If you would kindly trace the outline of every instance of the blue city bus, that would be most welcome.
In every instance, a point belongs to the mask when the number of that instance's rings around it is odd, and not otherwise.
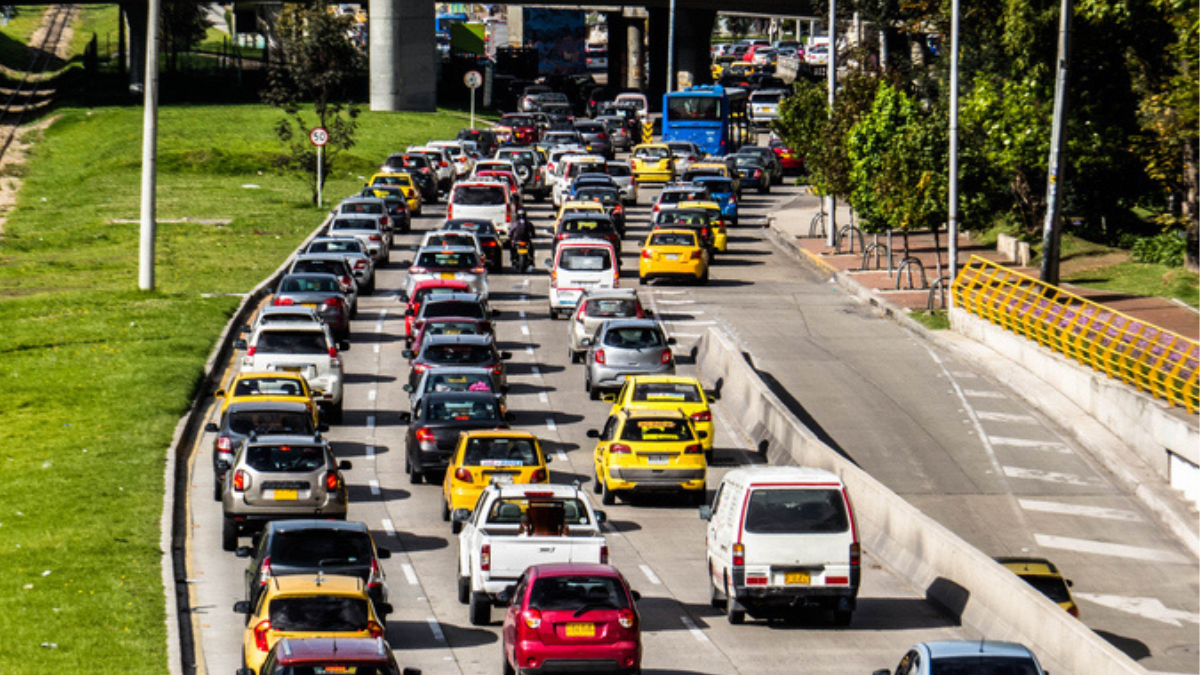
[[[663,100],[662,141],[690,141],[695,143],[706,153],[712,155],[724,155],[735,152],[751,138],[748,113],[748,91],[738,88],[727,88],[717,85],[698,85],[679,92],[665,94]]]

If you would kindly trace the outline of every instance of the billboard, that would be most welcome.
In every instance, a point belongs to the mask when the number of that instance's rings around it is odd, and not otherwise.
[[[585,14],[583,10],[524,8],[523,25],[524,46],[537,48],[539,61],[539,76],[583,73],[587,72],[584,48],[588,34]]]

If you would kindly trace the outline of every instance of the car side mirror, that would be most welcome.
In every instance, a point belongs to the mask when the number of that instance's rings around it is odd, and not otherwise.
[[[317,431],[321,433],[327,433],[330,429],[329,424],[323,422],[317,425]]]
[[[617,399],[617,394],[611,393],[606,393],[601,395],[601,401],[608,403],[615,403]]]
[[[403,384],[402,390],[408,393],[413,393],[414,389],[413,385],[409,384],[405,384],[404,386]]]
[[[632,597],[635,602],[640,601],[642,596],[641,596],[640,592],[639,592],[635,590],[631,590],[630,592]]]
[[[705,430],[700,430],[697,432],[699,439],[703,440],[707,439],[709,437],[709,433]]]
[[[707,521],[711,519],[712,515],[712,507],[709,505],[703,505],[699,507],[699,516],[701,520]]]
[[[250,603],[247,601],[236,601],[233,606],[233,611],[237,613],[247,614],[250,613],[251,609]]]
[[[581,346],[586,347],[590,347],[592,344],[592,340],[589,338],[582,338],[580,342]]]
[[[248,558],[252,556],[253,552],[252,547],[243,546],[237,548],[235,552],[235,556],[239,558]]]
[[[549,267],[553,265],[553,261],[549,258],[544,259],[544,264]]]
[[[407,269],[412,266],[412,265],[411,261],[407,260],[403,260],[399,265],[402,269]]]
[[[422,675],[421,669],[414,668],[408,667],[402,668],[402,675]]]
[[[451,516],[452,522],[465,523],[469,520],[471,513],[469,509],[463,508],[457,508],[452,511]]]
[[[652,318],[654,315],[654,311],[649,309],[643,309],[643,314],[645,318]]]
[[[243,350],[243,351],[247,349],[247,344],[246,340],[238,338],[240,339],[235,340],[233,344],[234,349],[239,350]]]
[[[596,510],[594,511],[597,524],[604,523],[608,521],[606,512],[602,510]]]
[[[670,336],[667,340],[667,344],[670,345],[675,345],[677,342],[675,338]]]
[[[389,603],[380,603],[376,608],[380,614],[385,615],[392,614],[394,610],[393,606]]]
[[[415,358],[415,354],[413,350],[409,349],[402,350],[402,354],[406,359],[411,359]]]
[[[400,424],[408,425],[412,420],[412,416],[411,412],[399,412],[398,415],[398,420]]]
[[[1066,579],[1065,582],[1068,587],[1073,587],[1073,581],[1069,579]]]
[[[338,464],[338,471],[348,471],[352,470],[352,463],[348,460],[341,460]]]
[[[497,317],[501,316],[501,311],[497,309],[492,309],[490,312],[490,316],[493,318],[497,318]]]
[[[720,400],[720,394],[715,390],[710,391],[706,390],[704,393],[710,401],[710,402],[714,402]]]
[[[251,327],[247,324],[243,324],[239,329],[239,333],[245,334],[251,332]]]
[[[588,429],[585,435],[589,438],[599,438],[600,434],[599,430],[593,429]]]
[[[500,360],[510,360],[513,356],[511,352],[507,351],[500,351]]]
[[[204,431],[208,433],[214,433],[219,432],[219,427],[216,423],[210,422],[204,426]]]
[[[224,398],[227,394],[226,389],[219,389],[212,395],[216,398]]]

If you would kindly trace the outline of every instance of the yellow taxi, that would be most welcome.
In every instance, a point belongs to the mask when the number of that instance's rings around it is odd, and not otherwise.
[[[563,202],[555,218],[555,230],[557,230],[557,224],[567,215],[577,213],[605,215],[608,214],[603,204],[597,201],[568,199]]]
[[[1052,562],[1044,558],[1024,557],[999,557],[995,560],[1014,573],[1048,598],[1058,604],[1074,617],[1079,618],[1079,609],[1070,591],[1072,582],[1064,577]]]
[[[714,58],[711,67],[712,76],[714,80],[719,80],[722,76],[729,65],[738,59],[735,55],[730,54],[728,55],[719,55]]]
[[[635,375],[627,377],[619,393],[603,395],[602,400],[613,404],[609,414],[614,416],[622,410],[654,410],[667,408],[681,411],[689,417],[697,432],[702,436],[701,443],[704,448],[706,461],[711,463],[714,441],[714,431],[711,405],[716,399],[716,395],[705,391],[697,378],[685,376],[667,375]]]
[[[657,278],[692,280],[701,283],[707,283],[709,274],[709,254],[694,231],[683,229],[659,229],[651,232],[644,243],[639,258],[639,279],[643,284]]]
[[[687,181],[699,176],[718,175],[728,179],[733,182],[735,192],[741,196],[741,177],[735,166],[722,159],[707,158],[689,166],[685,173],[683,180]]]
[[[213,397],[223,399],[220,410],[221,417],[232,404],[247,401],[272,401],[302,403],[310,410],[315,425],[319,424],[319,407],[313,397],[313,392],[303,375],[296,373],[277,371],[269,372],[244,372],[236,374],[227,388],[218,390]]]
[[[422,206],[422,199],[419,188],[407,173],[391,173],[389,174],[374,174],[366,187],[379,184],[397,186],[403,189],[408,206],[412,215],[420,215]]]
[[[492,483],[503,484],[536,484],[549,482],[547,460],[536,436],[531,433],[509,430],[463,432],[452,456],[443,481],[443,502],[442,517],[444,521],[451,521],[450,515],[456,509],[472,510],[486,486]],[[455,521],[452,525],[452,531],[458,534],[462,523]]]
[[[727,66],[727,72],[732,75],[736,75],[746,77],[759,71],[760,67],[759,64],[743,61],[734,61]]]
[[[317,574],[274,576],[253,608],[247,600],[235,603],[234,610],[249,615],[243,637],[243,657],[247,668],[258,673],[272,647],[282,638],[341,637],[382,637],[385,633],[382,617],[392,612],[390,604],[374,606],[362,579],[352,576]]]
[[[709,212],[711,222],[713,226],[713,250],[719,252],[727,251],[728,235],[727,229],[728,225],[726,218],[722,215],[720,206],[717,202],[709,201],[689,201],[678,202],[676,208],[702,208]]]
[[[594,454],[594,490],[602,495],[604,505],[612,505],[618,495],[634,492],[674,491],[688,496],[693,504],[703,503],[706,495],[707,460],[702,442],[707,434],[698,431],[690,418],[680,410],[664,409],[622,409],[610,416],[602,430],[589,430],[587,436],[598,439]]]
[[[665,144],[657,143],[650,143],[634,146],[632,153],[632,167],[634,179],[637,183],[650,182],[669,182],[675,179],[674,160],[670,147]]]

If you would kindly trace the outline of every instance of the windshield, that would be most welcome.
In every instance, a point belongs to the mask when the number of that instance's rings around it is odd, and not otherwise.
[[[621,440],[644,442],[686,442],[695,439],[690,427],[684,419],[637,419],[627,421],[622,430]]]
[[[229,430],[238,434],[248,436],[253,432],[261,435],[274,434],[312,435],[314,431],[311,414],[306,412],[258,411],[235,411],[230,413],[230,417],[228,425]]]
[[[444,232],[440,233],[429,233],[422,245],[427,247],[448,246],[466,246],[477,247],[475,239],[470,233],[460,232]]]
[[[586,508],[580,499],[574,498],[555,498],[537,497],[530,499],[522,497],[504,497],[493,502],[488,513],[487,524],[519,524],[523,522],[525,513],[528,511],[531,501],[538,506],[562,505],[563,522],[567,525],[585,525],[590,524]]]
[[[539,466],[541,462],[533,440],[525,438],[471,438],[467,443],[461,463],[468,466],[507,467]]]
[[[335,260],[298,260],[293,266],[292,273],[309,273],[342,275],[346,274],[345,263],[340,259]]]
[[[529,598],[529,608],[545,611],[550,610],[578,610],[585,607],[600,609],[625,609],[628,605],[627,595],[619,580],[612,577],[584,576],[539,577],[532,587]]]
[[[497,206],[506,204],[505,189],[500,186],[460,186],[455,189],[452,199],[455,206]]]
[[[411,178],[406,174],[391,174],[376,176],[373,181],[374,184],[388,185],[404,187],[412,187]]]
[[[636,316],[636,305],[634,300],[630,299],[590,299],[586,300],[585,312],[587,316],[599,318],[623,318]]]
[[[622,164],[608,164],[608,174],[611,176],[630,176],[632,172],[631,168],[629,166]]]
[[[437,321],[427,323],[423,330],[423,335],[464,335],[485,334],[479,323],[474,321]]]
[[[481,373],[477,374],[439,374],[436,370],[426,377],[425,391],[438,392],[465,391],[492,391],[492,382],[490,376]]]
[[[376,221],[373,219],[355,218],[357,219],[340,219],[334,220],[330,227],[330,230],[377,230]]]
[[[339,213],[348,214],[353,213],[372,214],[377,215],[382,214],[384,210],[382,204],[377,202],[353,202],[340,204]]]
[[[247,450],[246,463],[255,470],[262,472],[312,472],[325,466],[325,456],[323,447],[310,445],[293,446],[285,445],[254,445]]]
[[[693,384],[683,383],[661,383],[640,383],[635,385],[632,395],[632,401],[647,401],[651,402],[664,401],[678,403],[699,403],[703,401],[699,387]]]
[[[341,253],[350,252],[359,253],[363,251],[361,245],[357,240],[349,239],[338,241],[316,241],[309,245],[308,252],[313,253]]]
[[[850,525],[841,491],[833,489],[756,489],[752,493],[746,513],[744,529],[748,532],[766,534],[813,534],[846,532]]]
[[[704,200],[708,199],[708,193],[703,190],[675,190],[662,192],[660,198],[659,203],[664,205],[671,204],[676,204],[682,201],[691,201]]]
[[[691,233],[656,233],[652,234],[649,244],[651,246],[664,246],[693,247],[697,246],[695,239],[695,235]]]
[[[769,104],[774,104],[780,102],[782,95],[778,93],[756,93],[752,98],[752,103]]]
[[[722,99],[711,96],[683,95],[670,95],[668,99],[667,119],[671,121],[719,121],[722,116]]]
[[[642,326],[625,326],[610,329],[605,333],[604,344],[611,347],[629,349],[640,349],[666,345],[661,333],[656,327]]]
[[[369,535],[363,532],[300,529],[293,531],[279,531],[273,539],[270,554],[272,563],[285,566],[316,568],[326,565],[367,564],[373,557]]]
[[[514,127],[521,126],[534,126],[535,123],[532,117],[521,115],[504,115],[500,123],[500,124]]]
[[[420,360],[437,363],[446,364],[477,363],[494,360],[494,350],[490,347],[482,345],[454,344],[445,344],[443,345],[431,345],[424,350]]]
[[[634,150],[633,156],[638,159],[657,160],[663,160],[669,158],[670,152],[667,148],[659,147],[640,147]]]
[[[367,598],[327,596],[312,596],[310,597],[277,598],[270,601],[269,616],[272,629],[277,631],[308,632],[354,632],[366,630],[369,618]]]
[[[709,221],[708,213],[701,211],[665,210],[659,212],[655,222],[657,224],[702,225],[707,225]]]
[[[756,156],[748,155],[735,155],[734,158],[736,165],[740,167],[751,167],[761,165],[762,160]]]
[[[478,302],[460,301],[446,301],[434,302],[430,301],[423,306],[422,317],[426,318],[447,317],[460,317],[481,319],[485,318],[482,305]]]
[[[495,230],[493,224],[489,221],[457,220],[448,220],[442,225],[443,229],[452,231],[463,230],[478,234],[489,235],[495,235]]]
[[[1028,575],[1018,575],[1025,581],[1053,601],[1057,603],[1063,603],[1071,600],[1065,581],[1059,577]]]
[[[494,400],[473,399],[464,401],[450,400],[440,400],[431,402],[428,407],[428,419],[432,421],[489,421],[496,420],[499,416]]]
[[[558,261],[559,268],[571,271],[605,271],[612,268],[612,257],[608,249],[596,248],[579,248],[572,247],[562,249]]]
[[[325,274],[311,276],[287,276],[280,284],[279,293],[327,293],[339,291],[337,278]]]
[[[265,331],[260,334],[255,345],[256,353],[307,354],[328,354],[330,347],[326,342],[324,333],[319,331]]]
[[[988,655],[978,656],[946,657],[933,659],[930,665],[930,675],[1038,675],[1038,671],[1031,659],[1016,657],[1008,657]]]
[[[578,199],[589,200],[595,200],[607,206],[615,205],[619,201],[620,197],[618,192],[611,189],[595,188],[584,188],[577,191],[576,195]]]
[[[455,251],[425,251],[420,254],[417,263],[417,267],[449,269],[470,269],[478,265],[478,256],[475,252]]]
[[[710,191],[715,194],[728,194],[734,192],[733,184],[731,180],[724,178],[718,179],[708,179],[703,181]]]
[[[601,235],[612,230],[612,226],[610,222],[606,220],[592,219],[571,219],[563,221],[562,228],[563,232],[579,234],[596,235]]]
[[[304,389],[301,382],[295,378],[267,377],[242,378],[238,381],[232,393],[233,396],[300,396],[304,394]]]

